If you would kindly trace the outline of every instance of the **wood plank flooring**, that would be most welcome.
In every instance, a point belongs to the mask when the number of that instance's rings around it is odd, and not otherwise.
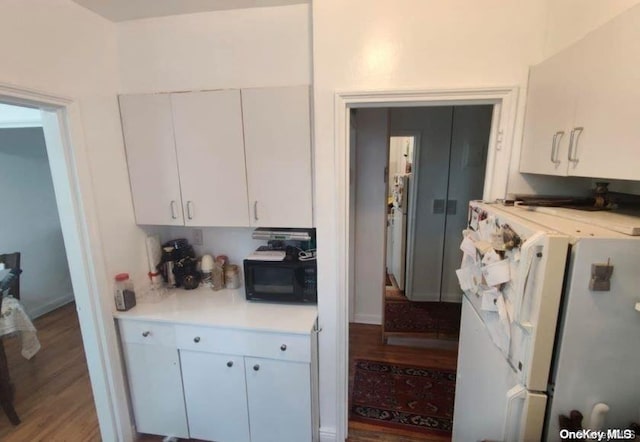
[[[413,364],[437,368],[455,370],[457,362],[457,349],[442,349],[420,348],[403,346],[387,345],[382,343],[382,329],[378,325],[350,324],[349,347],[350,345],[349,367],[353,367],[354,359],[359,358],[383,361],[393,363]],[[418,433],[349,421],[349,442],[442,442],[451,440],[449,436],[437,435],[427,437],[422,433]],[[349,384],[351,387],[353,380],[353,373],[349,372]]]
[[[71,303],[41,317],[34,321],[42,348],[31,360],[24,359],[20,353],[20,342],[17,337],[5,338],[5,345],[11,378],[15,388],[15,408],[22,422],[19,426],[12,426],[6,416],[0,410],[0,438],[3,442],[46,441],[64,441],[69,442],[100,441],[100,435],[75,305]]]

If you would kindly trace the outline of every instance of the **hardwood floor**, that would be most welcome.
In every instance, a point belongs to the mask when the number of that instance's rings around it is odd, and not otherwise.
[[[15,408],[22,422],[19,426],[12,426],[6,416],[0,410],[0,439],[4,442],[45,441],[64,441],[69,442],[100,441],[100,434],[80,332],[75,303],[71,303],[35,320],[34,322],[42,348],[31,361],[24,359],[20,353],[20,343],[18,337],[4,338],[11,379],[15,387]]]
[[[396,363],[414,364],[438,368],[455,370],[457,362],[457,350],[441,349],[430,349],[382,344],[382,328],[376,325],[350,324],[349,346],[350,344],[349,366],[352,367],[354,359],[361,358]],[[426,438],[424,434],[349,421],[349,442],[438,442],[451,441],[450,437],[437,435]],[[349,383],[351,387],[353,380],[353,373],[349,372]]]

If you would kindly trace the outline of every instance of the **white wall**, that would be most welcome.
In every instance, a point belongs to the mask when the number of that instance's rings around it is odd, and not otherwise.
[[[102,304],[107,310],[113,307],[111,280],[114,273],[127,270],[135,275],[146,275],[145,234],[135,224],[124,155],[116,97],[118,79],[115,25],[68,0],[0,0],[0,57],[2,64],[0,71],[0,82],[69,98],[78,104],[80,116],[71,119],[77,157],[81,162],[86,158],[91,166],[90,177],[83,174],[78,178],[82,184],[81,203],[87,213],[90,238],[94,247],[90,259],[97,264],[98,289],[103,295]],[[92,376],[94,388],[107,388],[114,394],[119,404],[127,403],[121,378],[113,385],[104,384],[105,379]],[[101,351],[117,352],[117,347],[113,345],[107,348],[86,347],[90,369],[97,369]],[[104,440],[115,440],[116,436],[111,431],[114,422],[101,421]],[[82,334],[97,339],[94,331],[81,319]],[[95,396],[99,411],[108,409],[105,395]],[[116,355],[108,369],[120,373],[119,360]],[[114,343],[115,333],[112,328],[107,330],[107,337]],[[120,417],[127,423],[126,408],[120,407]],[[87,295],[75,289],[76,301]],[[113,323],[109,313],[102,318],[108,325]]]
[[[356,182],[355,209],[355,300],[354,323],[382,324],[382,303],[385,286],[385,273],[386,196],[387,190],[384,178],[384,172],[387,165],[389,132],[388,127],[388,109],[360,109],[357,113],[357,135],[355,161]]]
[[[546,58],[562,50],[583,37],[589,32],[594,30],[634,5],[640,3],[640,0],[550,0],[548,4],[548,17],[544,49],[544,57]]]
[[[130,21],[118,24],[118,53],[122,93],[164,92],[188,90],[311,84],[310,6],[305,4],[288,6],[221,11]]]
[[[67,260],[42,128],[22,128],[20,129],[0,129],[0,201],[2,201],[2,229],[0,229],[0,253],[8,253],[17,251],[21,253],[21,301],[30,316],[37,317],[73,300],[73,293]]]

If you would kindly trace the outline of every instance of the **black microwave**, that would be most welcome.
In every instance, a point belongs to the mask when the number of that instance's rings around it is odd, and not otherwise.
[[[317,304],[317,266],[315,260],[305,261],[294,259],[279,261],[265,261],[244,259],[245,292],[247,300],[256,301],[313,304]]]

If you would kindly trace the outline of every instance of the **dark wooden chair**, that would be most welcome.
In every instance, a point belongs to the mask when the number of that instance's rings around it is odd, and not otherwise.
[[[0,405],[13,425],[18,425],[20,420],[13,406],[14,394],[14,388],[10,380],[7,358],[4,348],[3,338],[0,335]],[[15,269],[20,269],[20,253],[17,252],[9,254],[0,254],[0,263],[4,263],[6,268]],[[8,294],[17,299],[20,299],[20,277],[19,272],[8,289]],[[0,313],[2,308],[3,294],[0,292]]]

